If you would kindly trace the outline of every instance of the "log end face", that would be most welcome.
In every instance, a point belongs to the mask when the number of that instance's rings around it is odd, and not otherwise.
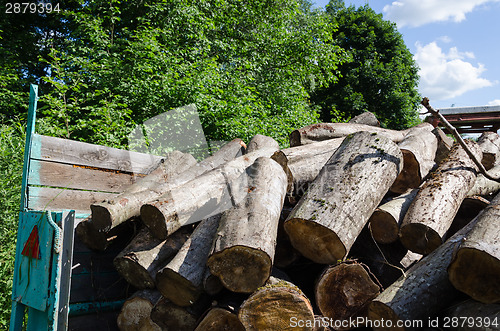
[[[301,135],[299,130],[293,130],[289,136],[290,146],[291,147],[301,146]]]
[[[90,206],[92,217],[92,222],[95,229],[103,231],[108,231],[111,229],[113,220],[110,211],[106,208],[104,203],[102,204],[93,204]]]
[[[239,293],[252,293],[258,288],[264,285],[271,273],[272,267],[272,261],[268,254],[261,250],[243,246],[234,246],[211,255],[208,260],[207,264],[212,274],[218,277],[224,286],[231,291]]]
[[[107,237],[105,232],[98,231],[93,225],[90,219],[87,219],[80,222],[75,228],[75,232],[79,239],[89,248],[93,250],[100,251],[104,251],[109,244]]]
[[[140,212],[141,218],[144,223],[149,229],[152,235],[158,239],[165,240],[169,234],[167,229],[166,218],[158,207],[159,201],[149,204],[144,204],[141,208]]]
[[[395,327],[400,319],[394,310],[382,302],[375,300],[369,304],[367,316],[368,320],[372,322],[374,330],[388,330],[395,331],[393,330],[401,331],[406,330],[402,327]],[[381,327],[389,325],[390,324],[394,327]],[[380,327],[375,327],[376,325],[380,325]],[[387,321],[393,322],[391,323]],[[384,323],[381,322],[384,321]]]
[[[422,180],[422,176],[420,172],[420,167],[419,163],[414,154],[410,151],[405,149],[400,149],[403,154],[403,168],[393,184],[390,189],[391,192],[399,194],[403,194],[405,192],[410,188],[418,188]]]
[[[153,279],[149,273],[145,269],[135,262],[133,258],[126,256],[122,256],[120,257],[116,257],[113,261],[115,268],[118,272],[128,283],[132,285],[138,289],[151,289],[155,288],[155,284]]]
[[[500,303],[500,260],[483,251],[471,248],[460,248],[448,269],[448,273],[450,281],[455,288],[465,293],[477,301],[488,304],[495,303]]]
[[[153,306],[148,300],[137,298],[135,298],[128,301],[123,307],[117,319],[117,325],[120,330],[142,330],[161,331],[161,329],[158,325],[151,321],[150,316]]]
[[[400,231],[399,236],[401,242],[407,249],[419,254],[427,255],[434,251],[436,248],[442,244],[442,238],[436,231],[429,227],[423,224],[417,223],[412,223],[402,226]]]
[[[307,258],[317,263],[324,264],[334,264],[343,259],[348,251],[335,232],[313,221],[297,218],[288,219],[284,224],[285,230],[289,236],[291,242],[294,248]]]
[[[374,239],[377,243],[385,244],[389,244],[394,242],[398,240],[399,226],[398,221],[389,213],[378,208],[372,215],[369,221],[371,232]]]
[[[197,327],[194,331],[217,330],[240,331],[245,331],[244,327],[236,315],[232,313],[225,309],[216,307],[210,310]]]
[[[203,290],[194,285],[188,280],[167,267],[157,272],[156,277],[156,287],[164,297],[176,305],[182,307],[187,307],[193,305],[198,300]]]

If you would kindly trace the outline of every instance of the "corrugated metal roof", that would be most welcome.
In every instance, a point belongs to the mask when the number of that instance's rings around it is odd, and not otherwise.
[[[472,107],[459,107],[443,108],[439,108],[438,110],[441,114],[446,115],[456,114],[477,113],[499,112],[500,112],[500,106],[476,106]]]

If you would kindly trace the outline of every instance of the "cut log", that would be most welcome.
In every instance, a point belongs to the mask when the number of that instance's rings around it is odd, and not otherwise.
[[[223,213],[214,243],[212,252],[207,262],[210,271],[219,278],[225,287],[234,292],[251,293],[264,284],[271,274],[274,257],[279,219],[286,192],[287,178],[281,166],[269,158],[260,157],[252,164],[243,175],[248,186],[248,191],[237,205]]]
[[[309,189],[290,214],[284,225],[294,247],[304,256],[318,263],[332,264],[343,259],[373,212],[398,175],[401,170],[403,161],[401,152],[395,143],[383,136],[366,132],[360,132],[347,137],[325,165]]]
[[[401,195],[396,197],[388,202],[379,206],[372,215],[369,220],[371,230],[373,237],[378,243],[387,244],[397,241],[401,223],[411,203],[418,193],[418,189],[410,189]]]
[[[334,325],[339,325],[345,320],[353,320],[366,315],[366,309],[369,303],[380,293],[381,289],[370,273],[366,266],[360,263],[348,261],[327,267],[319,279],[316,288],[316,303],[323,316],[330,318]],[[347,328],[335,328],[338,330]],[[356,326],[360,328],[361,324]]]
[[[254,152],[260,149],[267,148],[273,148],[277,150],[279,150],[279,144],[272,138],[264,135],[260,135],[258,134],[254,136],[253,136],[249,143],[245,154],[249,154]]]
[[[293,188],[290,190],[289,199],[291,203],[295,203],[307,190],[309,185],[317,176],[324,165],[337,149],[345,138],[337,138],[328,140],[317,142],[311,144],[289,148],[282,150],[288,161],[287,165],[290,171],[292,178]]]
[[[468,197],[477,195],[482,196],[487,196],[491,194],[496,194],[500,189],[500,182],[494,181],[486,178],[483,174],[479,174],[476,179],[474,185],[467,195]],[[500,177],[500,165],[497,165],[489,170],[488,172],[491,176],[496,177]]]
[[[500,137],[497,133],[493,132],[484,132],[479,138],[477,142],[481,149],[483,153],[483,158],[482,156],[481,162],[487,171],[492,168],[499,163],[500,159]]]
[[[407,131],[398,131],[380,128],[368,125],[349,123],[319,123],[317,124],[310,125],[294,131],[290,135],[290,146],[292,147],[309,144],[320,141],[336,138],[340,138],[354,133],[363,131],[383,135],[395,142],[398,143],[404,140]]]
[[[206,264],[220,219],[220,215],[215,215],[201,222],[196,228],[192,235],[184,244],[172,260],[164,267],[159,270],[156,275],[156,284],[157,288],[165,298],[179,306],[187,306],[191,305],[197,301],[203,292],[203,281],[206,271]]]
[[[205,274],[203,280],[203,288],[206,293],[211,296],[214,296],[221,292],[224,288],[223,284],[222,283],[218,277],[213,275],[209,270],[210,269],[206,269]]]
[[[196,164],[196,160],[190,154],[174,151],[167,156],[150,174],[137,180],[134,184],[130,185],[123,193],[110,200],[106,200],[102,202],[91,205],[92,221],[94,228],[102,232],[107,232],[118,225],[131,218],[139,216],[139,210],[141,201],[155,192],[155,188],[160,183],[164,183],[169,179],[191,168]],[[146,195],[140,194],[146,192]]]
[[[402,276],[409,267],[421,259],[422,255],[409,251],[398,241],[388,244],[377,244],[370,233],[370,226],[365,227],[356,240],[349,254],[349,258],[359,261],[366,265],[381,285],[385,288],[389,286]]]
[[[137,292],[125,302],[117,319],[118,328],[122,331],[160,331],[163,329],[151,320],[151,312],[154,306],[161,296],[159,292],[154,290],[142,290]]]
[[[440,315],[440,320],[444,322],[447,321],[450,327],[452,325],[451,321],[456,321],[457,323],[453,323],[454,330],[461,331],[473,331],[496,330],[500,330],[500,304],[485,304],[471,300],[467,300],[456,305],[449,309],[447,309],[445,313]]]
[[[151,313],[151,320],[162,328],[162,330],[191,331],[196,328],[199,319],[210,306],[210,301],[204,299],[197,301],[194,305],[187,307],[181,307],[170,302],[165,298],[161,298],[155,305]]]
[[[225,331],[246,331],[243,325],[238,319],[237,315],[223,308],[215,307],[210,310],[203,319],[194,331],[216,330]]]
[[[479,214],[482,210],[488,206],[490,202],[486,199],[479,196],[472,196],[464,199],[451,225],[446,234],[446,238],[448,239],[465,226]]]
[[[398,321],[413,320],[420,320],[425,321],[437,312],[450,305],[454,300],[460,296],[460,292],[454,288],[448,278],[446,270],[452,259],[453,253],[457,246],[468,234],[480,216],[478,216],[465,227],[427,256],[423,258],[408,270],[405,275],[401,277],[373,300],[368,309],[368,318],[375,330],[411,330],[411,328],[396,328]],[[391,323],[393,328],[387,327]],[[386,321],[381,324],[381,320]]]
[[[436,154],[434,161],[438,164],[443,160],[448,157],[449,153],[450,152],[454,142],[452,138],[448,137],[439,127],[437,127],[432,130],[432,132],[436,137],[438,140],[438,144]]]
[[[140,226],[135,222],[122,223],[114,228],[107,232],[103,232],[99,231],[95,228],[90,215],[90,217],[79,222],[75,229],[76,234],[82,243],[83,243],[90,249],[98,251],[104,251],[119,237],[128,240],[132,238]]]
[[[124,250],[117,255],[113,261],[115,268],[126,281],[138,289],[155,288],[155,278],[157,271],[167,263],[179,250],[188,239],[192,231],[192,227],[186,226],[174,233],[165,240],[160,240],[153,237],[147,228],[142,229]]]
[[[348,123],[362,124],[371,126],[380,127],[380,123],[374,114],[368,111],[366,111],[352,118]]]
[[[272,277],[271,277],[266,285],[260,288],[251,295],[248,299],[244,301],[239,310],[238,317],[246,330],[311,330],[313,328],[299,325],[299,323],[305,323],[309,321],[314,324],[314,313],[310,301],[304,295],[300,289],[288,282]]]
[[[403,154],[404,160],[403,165],[404,163],[403,169],[394,183],[391,187],[390,191],[401,194],[411,188],[418,188],[423,180],[436,163],[434,161],[438,143],[435,135],[431,132],[429,128],[421,127],[416,127],[412,130],[408,130],[408,133],[403,141],[398,144]],[[432,125],[428,123],[423,123],[429,126],[432,128]]]
[[[403,220],[400,231],[400,239],[404,246],[416,253],[427,255],[442,244],[444,235],[449,228],[462,202],[474,184],[477,168],[461,146],[456,143],[447,159],[443,161],[433,175],[420,189],[408,210]],[[482,152],[474,141],[466,141],[468,146],[480,160]]]
[[[448,269],[449,277],[452,284],[459,290],[465,293],[477,301],[484,303],[500,303],[500,233],[498,230],[498,221],[500,217],[500,193],[492,201],[489,206],[485,208],[485,212],[481,213],[477,222],[474,227],[460,245]]]
[[[235,139],[222,147],[213,155],[198,163],[191,155],[178,152],[171,153],[161,166],[151,174],[143,178],[135,183],[124,192],[114,199],[91,205],[93,220],[95,227],[101,231],[107,231],[111,228],[127,220],[132,217],[136,217],[140,215],[140,208],[144,203],[152,201],[158,198],[173,188],[181,185],[195,178],[200,175],[217,167],[243,154],[245,143],[240,139]]]
[[[224,164],[212,170],[183,185],[173,189],[159,199],[148,204],[144,204],[141,208],[141,218],[146,225],[157,238],[163,239],[175,231],[181,226],[197,222],[203,219],[224,211],[233,205],[231,201],[226,201],[221,198],[231,196],[232,190],[231,185],[245,170],[249,166],[259,157],[270,157],[277,151],[274,143],[270,143],[271,147],[264,147],[253,152],[237,158]]]

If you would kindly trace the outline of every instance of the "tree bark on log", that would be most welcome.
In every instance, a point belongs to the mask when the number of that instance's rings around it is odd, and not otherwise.
[[[253,136],[249,143],[247,148],[245,154],[249,154],[261,149],[266,148],[273,148],[277,150],[279,150],[279,145],[275,140],[270,137],[264,135],[260,135],[258,134],[254,136]]]
[[[442,244],[444,235],[449,228],[462,202],[473,185],[477,174],[477,168],[461,146],[456,143],[447,159],[443,161],[433,175],[420,189],[408,210],[403,220],[400,231],[400,239],[404,246],[416,253],[427,255]],[[467,145],[480,160],[481,152],[477,144],[472,141],[467,141]]]
[[[150,232],[147,228],[142,229],[126,248],[115,257],[113,261],[115,268],[126,281],[138,289],[155,288],[155,279],[157,271],[167,263],[179,250],[188,239],[193,230],[187,226],[180,229],[165,240],[160,240],[152,236]]]
[[[236,206],[223,213],[214,243],[212,252],[207,262],[210,271],[219,278],[225,287],[234,292],[245,293],[251,293],[264,284],[271,274],[275,251],[278,226],[281,211],[286,193],[287,179],[282,167],[271,159],[260,157],[242,175],[248,186],[247,192],[240,191],[244,196],[239,199]]]
[[[368,319],[374,321],[389,320],[394,327],[399,321],[412,320],[426,320],[437,312],[450,305],[454,300],[460,296],[460,292],[454,288],[448,278],[447,267],[453,258],[453,252],[461,241],[465,238],[478,220],[479,216],[465,227],[427,256],[423,258],[408,270],[405,275],[401,277],[372,301],[368,308]],[[387,328],[387,322],[379,327],[374,327],[374,330],[411,330],[411,328]],[[373,322],[374,326],[378,324]]]
[[[234,205],[231,201],[226,201],[221,198],[231,196],[232,184],[245,170],[249,166],[259,157],[270,157],[277,151],[275,141],[269,138],[267,146],[250,153],[237,158],[202,175],[181,186],[176,187],[157,200],[150,203],[144,204],[141,208],[141,218],[146,225],[157,238],[163,239],[183,225],[194,223],[223,211]]]
[[[462,241],[448,269],[449,278],[454,287],[472,297],[475,300],[484,303],[500,303],[500,233],[498,230],[498,221],[500,217],[500,194],[498,194],[480,216],[478,221],[468,235],[466,239]]]
[[[171,189],[181,185],[237,157],[242,155],[246,144],[240,139],[235,139],[223,146],[213,155],[198,163],[191,155],[179,152],[174,153],[166,159],[162,166],[149,175],[143,178],[134,184],[121,194],[111,201],[105,201],[101,203],[91,205],[92,216],[95,227],[101,231],[106,231],[132,217],[138,217],[140,214],[140,209],[143,204],[154,200],[160,197]]]
[[[165,298],[161,298],[155,305],[151,313],[151,320],[162,328],[162,330],[191,331],[196,328],[199,319],[210,306],[210,301],[208,300],[202,299],[198,301],[193,305],[188,307],[181,307],[170,302]]]
[[[401,194],[411,188],[418,188],[423,180],[435,165],[434,161],[437,149],[437,137],[430,131],[432,124],[424,123],[430,127],[415,127],[412,131],[410,128],[404,140],[398,144],[403,154],[404,159],[402,171],[390,189],[392,192]]]
[[[203,281],[206,271],[206,264],[210,251],[219,223],[220,215],[215,215],[203,221],[198,225],[189,239],[184,244],[179,251],[171,261],[157,272],[156,277],[156,284],[157,288],[165,298],[179,306],[187,306],[191,305],[197,301],[203,292]]]
[[[293,321],[299,321],[303,322],[310,321],[314,323],[315,316],[310,302],[306,296],[294,285],[286,281],[271,277],[266,285],[260,288],[256,291],[241,305],[238,313],[238,317],[246,330],[312,330],[312,328],[305,326],[301,327],[298,325],[294,327]]]
[[[369,221],[370,226],[373,237],[377,243],[388,244],[397,241],[401,223],[410,205],[418,193],[418,189],[408,189],[403,195],[398,196],[386,203],[379,206],[374,212],[370,218]]]
[[[237,315],[223,308],[215,307],[210,310],[203,319],[200,323],[195,330],[196,331],[216,330],[221,331],[246,331],[243,325],[239,320]]]
[[[468,197],[479,195],[480,196],[487,196],[491,194],[496,194],[500,189],[500,182],[494,181],[487,178],[482,174],[478,174],[475,182],[473,187],[467,194]],[[497,165],[489,170],[488,173],[495,177],[500,177],[500,165]]]
[[[471,300],[467,300],[451,308],[446,310],[444,314],[441,314],[440,319],[444,321],[445,317],[447,321],[458,321],[455,330],[458,331],[471,331],[500,330],[500,304],[485,304]],[[449,323],[450,327],[453,323]]]
[[[142,290],[135,293],[133,296],[126,300],[117,319],[118,328],[122,331],[160,331],[163,329],[151,320],[151,312],[154,306],[161,296],[159,292],[155,290]]]
[[[348,123],[361,124],[378,127],[380,127],[380,123],[374,114],[368,111],[366,111],[352,118]]]
[[[293,186],[289,195],[289,200],[294,204],[307,190],[309,185],[317,176],[324,165],[341,144],[344,138],[336,138],[306,145],[289,148],[282,150],[288,161],[287,165],[291,173]]]
[[[405,131],[400,131],[385,129],[363,124],[345,123],[319,123],[317,124],[313,124],[294,131],[290,134],[290,146],[292,147],[299,146],[330,139],[344,137],[348,135],[363,131],[377,134],[385,136],[394,142],[398,143],[403,141],[407,132]]]
[[[289,236],[293,246],[304,256],[318,263],[331,264],[343,259],[373,212],[398,175],[401,170],[403,161],[401,152],[395,143],[383,136],[366,132],[360,132],[347,137],[325,165],[306,193],[292,211],[285,223],[285,229]]]
[[[365,265],[355,262],[341,262],[341,263],[327,267],[318,280],[315,291],[316,303],[322,315],[331,319],[338,324],[345,320],[354,319],[365,316],[368,304],[380,293],[381,289]],[[350,328],[337,328],[337,330],[344,330]],[[357,325],[358,328],[363,325]]]
[[[500,157],[500,137],[497,133],[493,132],[484,132],[479,138],[477,142],[481,149],[483,153],[483,158],[482,156],[481,162],[487,171],[492,168],[499,163]]]
[[[439,127],[437,127],[432,130],[432,132],[436,137],[438,141],[437,151],[435,156],[434,161],[438,164],[448,156],[450,152],[454,142],[452,138],[448,137]]]

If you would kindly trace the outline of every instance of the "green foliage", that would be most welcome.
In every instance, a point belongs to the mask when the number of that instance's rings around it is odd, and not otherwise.
[[[319,86],[326,85],[335,80],[335,71],[342,58],[340,50],[331,42],[333,27],[320,12],[306,10],[308,2],[282,0],[245,2],[230,0],[188,2],[183,0],[163,1],[158,0],[103,3],[98,0],[94,0],[64,13],[64,25],[69,34],[59,48],[51,50],[46,59],[52,73],[42,79],[52,87],[41,99],[43,114],[41,126],[44,133],[120,147],[126,144],[126,136],[136,125],[171,109],[193,103],[197,106],[205,132],[209,140],[230,140],[238,136],[247,140],[256,133],[273,136],[285,147],[288,134],[292,129],[318,121],[317,107],[311,107],[307,87],[312,84]]]
[[[315,103],[321,106],[322,110],[321,118],[325,121],[336,121],[357,115],[364,111],[370,111],[376,114],[383,126],[395,129],[402,129],[418,123],[418,106],[420,98],[417,91],[418,77],[418,69],[412,57],[394,23],[383,20],[382,15],[375,13],[370,7],[366,6],[355,8],[353,6],[346,8],[341,0],[332,0],[327,8],[330,18],[339,28],[333,33],[334,43],[347,51],[350,61],[341,64],[338,69],[342,77],[336,83],[324,88],[320,88],[315,91],[312,98]]]
[[[25,136],[24,128],[20,124],[10,125],[0,124],[0,172],[2,176],[0,180],[0,216],[0,247],[2,247],[0,254],[0,294],[0,329],[7,330],[10,318],[12,282],[14,267],[15,249],[17,233],[17,224],[20,201],[23,157],[24,142]]]

